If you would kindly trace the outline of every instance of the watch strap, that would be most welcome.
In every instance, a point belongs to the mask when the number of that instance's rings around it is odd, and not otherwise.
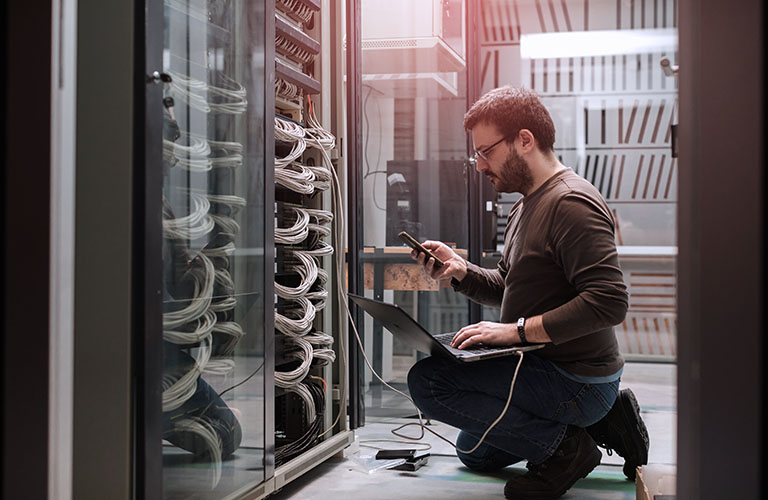
[[[525,334],[525,318],[521,316],[518,320],[517,325],[517,331],[521,341],[521,343],[527,343],[527,340]]]

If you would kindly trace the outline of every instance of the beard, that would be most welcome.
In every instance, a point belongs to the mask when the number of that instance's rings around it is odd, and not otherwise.
[[[510,193],[519,192],[524,194],[528,192],[533,185],[533,180],[531,170],[526,160],[521,157],[514,149],[512,149],[503,166],[498,173],[498,175],[493,175],[492,179],[496,191]]]

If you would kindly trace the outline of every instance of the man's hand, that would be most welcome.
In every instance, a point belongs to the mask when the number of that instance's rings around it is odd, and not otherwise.
[[[450,346],[459,349],[463,349],[479,343],[489,346],[506,346],[521,343],[517,330],[516,324],[481,321],[481,322],[464,327],[455,335]]]
[[[427,260],[426,255],[416,250],[411,251],[411,257],[423,265],[428,275],[433,279],[440,281],[450,280],[452,277],[459,281],[463,280],[467,273],[467,264],[465,260],[444,243],[436,241],[426,241],[422,245],[445,263],[440,269],[434,267],[435,261],[432,257]]]

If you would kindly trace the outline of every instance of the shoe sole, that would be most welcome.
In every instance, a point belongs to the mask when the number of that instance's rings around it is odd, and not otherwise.
[[[631,428],[639,430],[639,433],[634,432],[630,432],[632,444],[634,449],[628,452],[624,462],[632,462],[632,469],[640,465],[644,465],[648,463],[648,453],[650,441],[647,429],[642,419],[638,417],[640,413],[639,405],[633,392],[629,389],[625,389],[621,391],[619,399],[621,404],[621,409],[626,421],[630,422]]]
[[[584,463],[585,465],[583,469],[578,472],[577,479],[570,485],[560,491],[552,493],[535,493],[526,495],[518,493],[514,498],[517,500],[553,500],[559,498],[572,488],[579,479],[586,478],[601,462],[602,454],[596,446],[595,446],[591,454]],[[508,500],[510,497],[506,496],[506,490],[505,492],[505,496]]]

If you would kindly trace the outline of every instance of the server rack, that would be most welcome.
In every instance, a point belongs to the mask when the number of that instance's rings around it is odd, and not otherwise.
[[[236,0],[149,0],[137,9],[137,67],[145,78],[137,83],[136,144],[137,229],[142,233],[134,253],[142,271],[136,280],[137,299],[136,489],[143,498],[263,498],[345,447],[353,437],[346,420],[346,322],[341,319],[336,299],[344,247],[335,236],[340,184],[334,178],[339,156],[335,141],[344,124],[331,127],[331,108],[339,106],[340,67],[332,75],[330,26],[341,19],[339,4],[324,0],[272,0],[265,2],[240,2]]]

